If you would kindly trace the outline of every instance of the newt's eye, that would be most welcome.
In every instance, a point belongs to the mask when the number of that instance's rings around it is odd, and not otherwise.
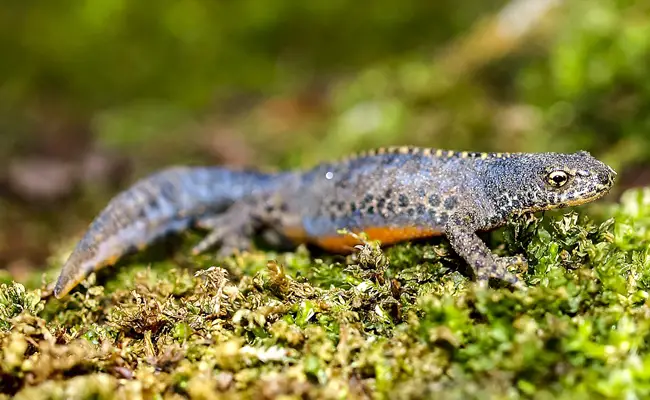
[[[563,186],[568,182],[569,178],[568,174],[565,172],[560,170],[556,170],[548,174],[546,178],[547,183],[554,187],[559,188]]]

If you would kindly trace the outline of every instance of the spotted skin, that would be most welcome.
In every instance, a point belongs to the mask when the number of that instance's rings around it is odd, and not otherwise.
[[[499,228],[510,217],[533,212],[579,205],[598,199],[610,191],[616,172],[584,151],[571,154],[547,153],[491,153],[459,152],[412,147],[395,147],[374,150],[335,162],[321,164],[307,171],[291,171],[274,174],[230,170],[217,167],[175,167],[145,178],[114,198],[92,223],[64,266],[54,290],[55,296],[62,297],[91,272],[113,263],[128,252],[141,249],[162,236],[194,227],[210,231],[193,252],[199,253],[218,246],[220,257],[251,248],[251,238],[257,233],[278,243],[311,243],[333,252],[350,252],[357,243],[353,237],[340,235],[338,231],[343,228],[356,233],[363,232],[387,245],[407,240],[442,235],[446,236],[455,252],[469,264],[479,282],[486,283],[490,277],[503,280],[515,286],[523,286],[519,279],[507,271],[508,265],[526,263],[521,258],[497,258],[478,237],[477,232]]]

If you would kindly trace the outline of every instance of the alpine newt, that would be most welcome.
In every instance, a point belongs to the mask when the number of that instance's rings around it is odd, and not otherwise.
[[[251,248],[253,235],[260,234],[279,242],[310,243],[332,252],[350,252],[358,242],[352,235],[339,235],[340,228],[357,233],[363,232],[385,245],[407,240],[445,235],[454,251],[470,265],[480,284],[496,278],[521,287],[520,279],[506,270],[517,258],[495,256],[476,233],[501,227],[511,217],[527,213],[579,205],[598,199],[609,191],[616,175],[613,169],[583,151],[571,154],[549,153],[492,153],[460,152],[412,147],[394,147],[374,150],[332,163],[323,163],[311,169],[266,174],[254,171],[238,171],[220,167],[172,167],[143,179],[115,197],[91,224],[63,267],[54,290],[55,297],[61,298],[93,271],[116,262],[123,255],[143,248],[162,236],[195,227],[210,231],[192,251],[199,254],[219,244],[219,256],[225,256]]]

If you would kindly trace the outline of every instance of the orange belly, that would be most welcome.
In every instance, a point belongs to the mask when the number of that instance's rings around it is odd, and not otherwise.
[[[363,232],[367,235],[370,240],[378,240],[383,245],[388,245],[410,240],[439,236],[443,233],[433,229],[421,227],[370,227],[363,230],[354,230],[353,232],[357,234]],[[296,242],[310,242],[328,251],[338,253],[347,253],[352,251],[356,245],[362,244],[359,240],[350,235],[337,235],[313,238],[307,236],[303,229],[293,228],[284,232],[288,237]]]

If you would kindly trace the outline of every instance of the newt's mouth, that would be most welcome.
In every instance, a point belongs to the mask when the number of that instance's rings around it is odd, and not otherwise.
[[[609,192],[609,188],[607,187],[592,194],[579,197],[580,198],[573,199],[559,204],[558,207],[559,208],[578,206],[597,200],[604,196]]]
[[[583,205],[599,199],[608,193],[611,187],[612,186],[604,185],[602,187],[598,187],[597,191],[590,193],[583,193],[572,199],[560,200],[545,205],[533,206],[525,210],[524,213],[530,213],[554,210]]]

